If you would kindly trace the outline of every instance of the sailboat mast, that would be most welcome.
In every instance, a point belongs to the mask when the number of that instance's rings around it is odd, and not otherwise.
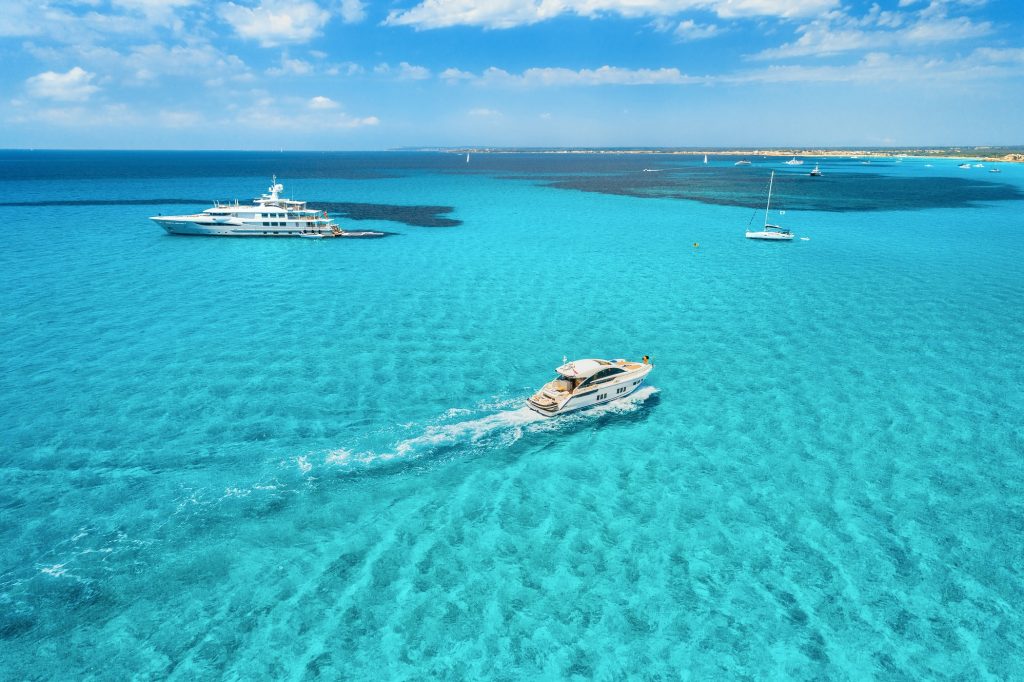
[[[770,177],[770,181],[768,197],[766,205],[765,222],[765,228],[768,225],[768,221],[770,202],[774,174],[773,170]]]

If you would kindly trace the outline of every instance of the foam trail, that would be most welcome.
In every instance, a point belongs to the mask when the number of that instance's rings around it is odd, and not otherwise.
[[[330,451],[324,459],[324,463],[337,466],[368,465],[393,461],[404,461],[417,459],[446,448],[461,445],[481,447],[508,447],[529,434],[567,430],[589,423],[603,416],[633,412],[659,390],[646,385],[627,397],[597,406],[551,418],[540,415],[526,407],[504,410],[478,418],[451,423],[427,425],[419,435],[399,441],[387,452],[356,452],[343,448]],[[452,409],[444,413],[447,418],[464,411]],[[522,404],[518,399],[511,404]]]

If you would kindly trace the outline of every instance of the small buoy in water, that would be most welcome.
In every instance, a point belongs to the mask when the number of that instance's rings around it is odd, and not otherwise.
[[[698,248],[699,247],[699,243],[698,242],[694,242],[693,246],[694,248]]]

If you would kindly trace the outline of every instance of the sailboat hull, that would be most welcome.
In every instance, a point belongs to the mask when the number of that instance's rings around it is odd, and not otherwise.
[[[753,239],[775,241],[790,241],[794,238],[792,234],[767,231],[760,231],[756,232],[746,232],[745,236],[749,239]]]

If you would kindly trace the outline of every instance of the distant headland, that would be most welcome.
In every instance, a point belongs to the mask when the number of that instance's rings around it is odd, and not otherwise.
[[[460,154],[513,153],[578,154],[642,154],[744,156],[778,157],[782,156],[892,158],[914,157],[935,158],[968,158],[996,162],[1024,162],[1024,146],[951,146],[947,147],[877,147],[806,148],[792,147],[753,148],[735,147],[687,147],[683,148],[663,147],[625,147],[621,148],[577,147],[558,148],[550,147],[428,147],[402,148],[401,151],[420,151],[447,152]]]

